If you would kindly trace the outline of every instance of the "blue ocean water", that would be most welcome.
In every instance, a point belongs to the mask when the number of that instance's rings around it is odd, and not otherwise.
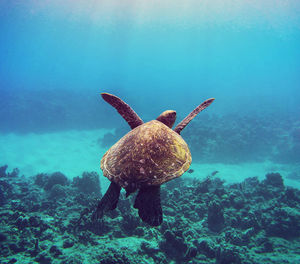
[[[247,176],[258,176],[261,181],[266,174],[271,172],[261,187],[266,194],[263,198],[276,196],[265,185],[280,189],[282,196],[292,200],[281,206],[296,209],[292,215],[287,209],[282,209],[281,214],[289,215],[291,221],[270,229],[266,228],[270,223],[260,218],[262,214],[252,208],[260,191],[251,194],[255,199],[247,201],[252,206],[245,208],[266,224],[259,227],[251,221],[241,224],[241,230],[254,232],[259,244],[253,244],[257,254],[275,252],[273,257],[251,259],[248,263],[283,263],[279,256],[281,244],[269,238],[273,236],[291,240],[282,233],[299,235],[291,226],[299,227],[299,194],[282,191],[281,176],[289,186],[300,187],[300,2],[296,0],[254,1],[215,0],[119,1],[96,0],[10,1],[0,0],[0,160],[10,168],[17,167],[28,177],[58,171],[64,172],[69,180],[79,176],[77,171],[94,170],[100,174],[100,183],[103,177],[99,168],[99,161],[106,150],[130,129],[113,108],[101,99],[100,93],[105,92],[117,95],[132,107],[145,122],[154,119],[164,110],[175,109],[178,123],[205,99],[215,97],[213,104],[193,120],[182,133],[191,150],[193,161],[190,174],[200,173],[202,178],[215,172],[230,183],[234,178],[241,182]],[[139,219],[126,215],[120,223],[111,214],[110,225],[102,224],[101,231],[87,228],[89,232],[104,239],[119,238],[132,239],[132,248],[142,248],[140,263],[203,263],[198,252],[207,256],[206,263],[239,263],[246,263],[242,257],[238,260],[224,253],[230,247],[210,248],[209,240],[205,245],[193,234],[186,235],[187,230],[174,231],[176,224],[172,221],[156,234],[159,239],[166,241],[184,255],[179,256],[165,245],[155,242],[144,226],[136,231]],[[33,239],[55,241],[35,236],[30,243],[35,250],[26,261],[34,260],[40,263],[60,263],[56,247],[50,251],[52,258],[42,257]],[[0,255],[4,256],[6,263],[13,263],[10,258],[22,251],[10,246],[0,246]],[[173,184],[168,193],[169,200],[185,196],[179,185]],[[33,208],[29,206],[26,210],[19,209],[20,216],[10,216],[20,230],[26,226],[19,218]],[[228,234],[222,233],[223,238],[233,247],[248,245],[251,241],[238,242]],[[290,247],[286,256],[295,264],[300,249]],[[76,253],[72,254],[72,260],[63,263],[96,263],[101,260],[86,259],[76,262]],[[246,182],[240,186],[231,187],[243,193],[241,200],[248,198]],[[72,191],[63,191],[58,188],[49,197],[62,197]],[[190,214],[185,214],[184,227],[193,222],[200,224]],[[9,234],[0,230],[0,241],[9,241]],[[139,243],[134,237],[151,240],[151,246]],[[164,204],[171,219],[175,214],[170,204]],[[130,260],[121,260],[116,257],[115,262],[99,262],[104,263],[135,263]],[[234,201],[237,193],[231,194],[230,188],[223,192]],[[40,182],[45,179],[39,175],[34,182],[47,192]],[[205,220],[202,206],[192,205]],[[210,206],[217,209],[227,205],[225,201]],[[0,204],[10,196],[9,191],[4,195],[0,194]],[[60,241],[77,241],[78,236],[71,236]],[[118,232],[110,233],[114,224],[121,227]],[[0,178],[11,177],[0,168]],[[81,206],[86,205],[81,196],[75,199]],[[214,187],[210,187],[218,197],[217,187],[220,182],[216,182]],[[237,210],[243,207],[238,201],[232,206]],[[0,192],[6,187],[4,181],[0,182]],[[186,239],[187,235],[195,238],[194,242]],[[198,257],[194,262],[190,262],[195,253]],[[72,185],[80,185],[78,177]],[[163,252],[161,257],[155,256],[158,251]],[[173,187],[177,189],[176,195],[171,192]],[[85,243],[94,244],[85,237]],[[199,232],[195,224],[193,233]],[[22,256],[17,258],[22,264]],[[266,238],[260,232],[266,232]]]
[[[54,1],[41,3],[36,1],[1,1],[0,6],[0,46],[0,80],[1,94],[12,94],[11,102],[18,95],[23,97],[24,107],[32,107],[30,100],[31,93],[42,99],[45,108],[61,97],[58,107],[72,107],[71,115],[75,115],[84,108],[93,116],[91,122],[96,122],[100,109],[88,102],[95,101],[99,102],[99,92],[105,91],[115,93],[127,99],[140,114],[149,119],[153,118],[166,108],[174,109],[184,116],[204,99],[211,96],[217,99],[210,112],[221,114],[228,112],[245,112],[250,115],[255,112],[272,111],[298,115],[300,53],[299,48],[300,36],[299,5],[298,1],[245,1],[241,3],[233,1],[191,1],[184,3],[177,1],[168,1],[161,3],[154,1],[147,2],[130,1],[126,3],[102,1]],[[2,99],[2,106],[14,116],[15,107]],[[72,101],[76,96],[84,106],[76,108]],[[13,120],[6,120],[5,126],[8,130]],[[7,116],[6,112],[0,115],[2,120]],[[40,125],[36,120],[33,130]],[[79,122],[75,125],[80,128]]]

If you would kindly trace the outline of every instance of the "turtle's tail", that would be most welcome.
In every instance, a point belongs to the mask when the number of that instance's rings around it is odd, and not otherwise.
[[[117,206],[117,205],[119,198],[121,188],[120,186],[113,182],[112,181],[107,191],[98,204],[96,211],[93,213],[92,218],[94,220],[101,218],[102,218],[105,213],[111,210],[114,210]]]

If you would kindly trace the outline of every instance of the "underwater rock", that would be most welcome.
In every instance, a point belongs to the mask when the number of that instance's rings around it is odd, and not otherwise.
[[[216,252],[216,264],[238,264],[242,263],[239,255],[237,250],[231,246],[227,245],[229,246],[221,247],[220,246]]]
[[[238,221],[240,222],[237,225],[237,227],[241,228],[243,230],[247,230],[252,229],[256,231],[260,229],[261,228],[256,215],[255,216],[255,212],[251,211],[250,211],[246,214],[241,216]]]
[[[181,193],[179,189],[177,188],[176,187],[173,191],[173,196],[178,199],[181,195]]]
[[[49,191],[53,186],[57,184],[62,185],[67,185],[68,181],[67,177],[62,173],[60,172],[53,172],[48,178],[46,183],[44,187],[45,190]]]
[[[141,250],[147,254],[148,255],[152,257],[156,255],[156,254],[160,252],[160,249],[156,247],[154,247],[151,243],[147,242],[142,242],[141,245]]]
[[[245,203],[244,199],[242,195],[237,193],[238,192],[232,192],[229,197],[229,199],[231,203],[232,206],[237,209],[241,209],[243,208]]]
[[[176,216],[177,212],[172,208],[169,207],[164,210],[164,213],[167,217],[168,215],[171,216]]]
[[[129,197],[129,199],[126,199],[124,195],[121,194],[123,193],[121,193],[118,205],[118,209],[121,214],[121,215],[126,214],[132,214],[130,215],[134,216],[133,210],[134,210],[132,206],[131,205],[133,202],[132,198],[134,197]],[[112,214],[111,215],[112,217]]]
[[[182,233],[180,230],[176,230],[172,231],[170,230],[166,230],[163,235],[165,239],[161,241],[160,240],[159,246],[161,251],[163,251],[166,255],[167,256],[172,259],[178,259],[183,260],[186,254],[188,247],[186,243]]]
[[[22,252],[26,251],[27,250],[24,244],[26,244],[21,241],[20,241],[16,243],[13,243],[9,244],[9,249],[16,254]]]
[[[0,233],[0,242],[3,242],[7,240],[7,238],[6,234],[2,233]]]
[[[277,208],[272,212],[272,218],[267,219],[265,223],[265,227],[266,233],[269,236],[275,236],[284,238],[288,239],[295,238],[299,236],[300,236],[300,213],[297,209],[286,206],[285,207]]]
[[[9,189],[10,197],[0,211],[1,222],[3,229],[0,233],[0,245],[1,263],[9,263],[10,260],[17,259],[17,263],[55,263],[78,264],[86,261],[78,254],[79,248],[88,263],[163,263],[243,263],[247,264],[264,263],[297,263],[300,232],[300,191],[291,187],[281,187],[280,180],[273,186],[266,180],[260,181],[255,177],[247,179],[239,184],[227,185],[216,179],[210,179],[207,185],[207,193],[198,193],[199,180],[175,180],[163,186],[161,193],[165,198],[162,204],[166,217],[160,228],[149,228],[142,224],[132,206],[134,195],[126,198],[123,192],[117,209],[100,221],[91,222],[91,210],[85,210],[82,221],[78,223],[80,212],[94,204],[97,196],[79,192],[76,186],[54,184],[47,193],[42,189],[48,181],[48,174],[36,185],[32,184],[38,177],[1,178],[0,186]],[[49,199],[51,192],[56,192],[56,187],[64,190],[64,199],[54,198]],[[131,245],[130,239],[135,242]]]
[[[267,253],[272,252],[274,251],[273,244],[269,241],[265,241],[267,242],[263,243],[263,252],[261,253]]]
[[[29,223],[27,218],[22,216],[21,216],[16,220],[15,224],[19,230],[23,230],[30,225],[29,224]]]
[[[140,222],[139,218],[138,218],[134,215],[130,213],[124,213],[126,214],[122,214],[123,220],[121,224],[121,227],[124,233],[129,234],[135,231],[138,226],[140,226]]]
[[[56,258],[63,254],[61,250],[55,245],[53,245],[49,250],[50,253]]]
[[[186,256],[185,254],[184,259],[189,260],[196,257],[198,252],[197,248],[193,246],[191,246],[187,249]]]
[[[225,232],[225,241],[233,245],[240,246],[244,246],[248,244],[250,240],[251,236],[249,235],[252,234],[252,230],[244,233],[238,230],[232,229],[231,229]]]
[[[64,240],[63,244],[63,248],[69,248],[73,247],[74,243],[75,242],[69,239],[65,239],[67,240]]]
[[[42,187],[44,187],[47,183],[49,176],[47,174],[43,173],[40,173],[36,175],[35,178],[34,183],[39,186]]]
[[[226,115],[225,119],[217,116],[205,117],[202,116],[201,125],[199,120],[197,120],[190,125],[192,129],[184,132],[184,136],[188,144],[191,148],[191,152],[194,153],[193,157],[195,161],[207,163],[218,162],[233,162],[237,163],[247,161],[262,161],[271,154],[274,148],[274,142],[280,142],[280,136],[274,126],[280,127],[282,121],[277,121],[277,124],[271,123],[268,118],[259,116],[255,118],[251,117],[234,116]]]
[[[244,198],[250,198],[254,196],[255,196],[254,193],[256,191],[257,185],[258,187],[260,183],[258,177],[248,177],[250,178],[246,178],[243,182],[230,185],[231,189],[235,189],[239,192],[236,192],[237,196],[241,196]]]
[[[1,181],[0,184],[0,206],[4,205],[6,202],[6,198],[4,194],[4,189],[1,185]]]
[[[7,200],[11,199],[14,193],[13,191],[13,187],[8,181],[4,180],[0,180],[0,205],[3,204],[4,204],[8,201]]]
[[[35,257],[40,253],[41,249],[39,246],[39,241],[40,240],[36,239],[34,245],[35,246],[31,249],[27,251],[29,252],[31,257]]]
[[[90,205],[89,204],[89,202],[87,198],[87,195],[83,193],[81,193],[77,194],[74,198],[74,202],[79,205],[86,206]]]
[[[52,199],[59,199],[65,197],[66,197],[66,192],[65,187],[59,184],[55,184],[55,186],[54,184],[50,190],[49,197]]]
[[[278,173],[268,173],[267,175],[266,173],[266,178],[263,182],[264,184],[269,185],[280,188],[283,188],[284,186],[284,184],[282,176]]]
[[[208,192],[217,194],[219,197],[223,195],[224,193],[224,185],[225,181],[220,179],[221,178],[213,178],[213,177],[217,172],[218,171],[214,171],[214,172],[208,175],[205,179],[200,181],[195,179],[193,184],[195,187],[195,193],[199,195],[201,192],[201,194],[206,193]]]
[[[86,194],[96,193],[94,194],[98,195],[102,194],[101,193],[99,174],[95,172],[84,172],[81,177],[77,177],[73,178],[73,180],[72,185],[77,188],[82,192]]]
[[[99,263],[104,264],[110,264],[114,263],[123,264],[134,264],[137,262],[133,259],[130,259],[130,260],[121,252],[120,251],[116,251],[114,248],[110,248],[109,251],[106,251],[99,255],[98,258]]]
[[[45,252],[41,252],[35,259],[35,261],[41,264],[51,264],[52,262],[52,260],[50,256]]]
[[[31,216],[31,218],[30,216],[28,220],[29,226],[35,227],[38,227],[40,224],[40,219],[36,216]]]
[[[273,245],[271,241],[268,239],[266,237],[259,247],[255,249],[255,252],[260,254],[263,253],[269,253],[274,251]]]
[[[296,205],[298,204],[296,203],[300,203],[300,190],[295,189],[290,187],[287,187],[286,191],[285,189],[285,193],[284,197],[288,199],[285,201],[288,203],[290,203],[295,206]]]
[[[145,234],[145,232],[143,228],[141,227],[137,227],[134,232],[134,234],[140,237],[143,237]]]
[[[224,212],[222,207],[220,203],[217,201],[211,201],[208,205],[208,227],[213,231],[218,232],[222,230],[225,221],[223,213]]]
[[[173,232],[169,230],[167,230],[164,234],[164,236],[166,240],[166,242],[172,246],[174,246],[177,250],[186,251],[187,247],[187,245],[185,243],[184,239],[181,235],[180,232]]]
[[[19,173],[19,169],[18,168],[14,168],[12,172],[11,173],[7,173],[7,177],[15,178],[18,177]]]
[[[199,252],[209,258],[215,258],[216,254],[213,244],[211,240],[204,239],[200,239],[195,241],[195,246],[198,248]]]
[[[1,166],[0,169],[0,178],[8,177],[7,176],[6,171],[8,167],[7,165],[3,165],[5,166]]]

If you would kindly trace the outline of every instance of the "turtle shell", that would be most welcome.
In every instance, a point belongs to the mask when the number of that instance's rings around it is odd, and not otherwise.
[[[191,154],[187,144],[179,134],[175,132],[160,121],[154,120],[143,124],[130,131],[108,150],[104,155],[101,161],[101,168],[105,177],[118,184],[125,189],[130,186],[134,186],[134,189],[151,185],[160,185],[170,180],[181,176],[189,167],[191,163]]]

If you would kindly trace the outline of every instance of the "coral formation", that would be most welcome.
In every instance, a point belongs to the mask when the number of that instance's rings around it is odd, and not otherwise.
[[[74,187],[76,187],[82,192],[87,194],[94,193],[98,195],[100,195],[101,191],[100,186],[99,175],[95,172],[90,172],[92,173],[87,172],[83,172],[82,176],[73,178],[73,182],[72,183]]]
[[[300,137],[298,120],[290,117],[280,119],[269,116],[265,113],[262,115],[255,115],[243,116],[238,114],[221,116],[203,115],[201,119],[196,119],[190,124],[191,128],[181,133],[190,147],[194,161],[207,162],[227,162],[232,163],[266,161],[266,157],[269,159],[279,163],[289,163],[300,162]]]
[[[48,178],[46,184],[42,187],[46,190],[51,190],[54,185],[61,185],[63,186],[67,184],[68,183],[68,179],[67,178],[63,173],[59,172],[53,172]]]
[[[72,182],[63,180],[62,174],[58,174],[49,181],[51,175],[41,174],[29,178],[10,175],[6,168],[1,171],[1,188],[5,189],[4,195],[5,201],[1,207],[0,249],[1,263],[117,263],[247,263],[298,263],[300,259],[299,255],[300,235],[300,191],[291,187],[286,187],[280,174],[276,173],[268,173],[262,182],[255,177],[249,178],[240,183],[228,185],[218,178],[209,177],[203,180],[176,179],[162,186],[163,207],[166,216],[162,225],[157,228],[151,228],[143,223],[130,205],[132,197],[126,198],[122,193],[118,208],[97,222],[92,222],[90,209],[100,197],[98,189],[91,188],[91,184],[100,181],[96,173],[85,173]],[[48,183],[52,188],[44,188]],[[79,188],[81,184],[89,187]]]

